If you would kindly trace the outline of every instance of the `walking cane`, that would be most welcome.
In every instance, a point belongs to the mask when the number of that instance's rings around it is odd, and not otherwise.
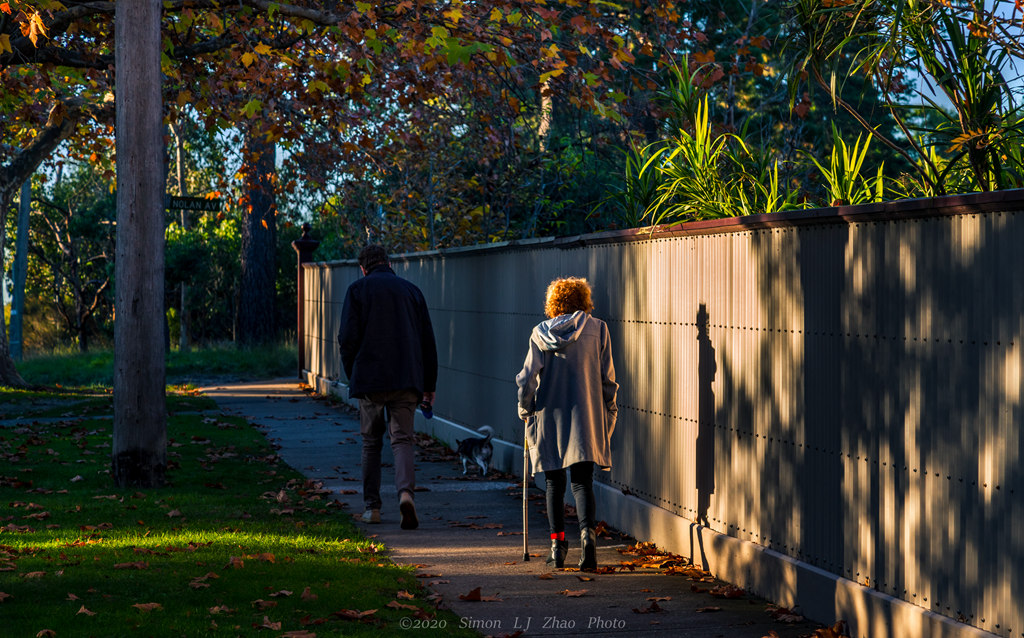
[[[523,484],[522,507],[523,545],[523,561],[528,562],[530,558],[528,551],[528,520],[527,497],[529,467],[528,444],[524,429],[524,443],[523,466]]]

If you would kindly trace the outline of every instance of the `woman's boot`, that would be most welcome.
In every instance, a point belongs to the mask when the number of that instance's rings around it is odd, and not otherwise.
[[[596,531],[592,528],[584,528],[580,530],[581,536],[581,556],[579,566],[580,570],[593,570],[597,568],[596,553]]]
[[[564,532],[560,540],[552,533],[551,546],[551,552],[549,557],[545,563],[552,565],[556,568],[563,568],[568,548],[568,542],[564,538]]]

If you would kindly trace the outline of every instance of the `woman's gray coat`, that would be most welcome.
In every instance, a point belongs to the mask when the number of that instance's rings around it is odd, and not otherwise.
[[[537,325],[533,330],[523,368],[517,375],[519,414],[526,422],[526,433],[534,473],[564,468],[579,462],[590,461],[603,469],[611,468],[610,440],[617,418],[615,370],[612,357],[609,330],[604,322],[581,310],[569,315],[560,315]]]

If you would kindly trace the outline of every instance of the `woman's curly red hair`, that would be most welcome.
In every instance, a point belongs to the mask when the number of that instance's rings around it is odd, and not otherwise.
[[[586,279],[575,277],[554,279],[547,288],[545,306],[545,314],[549,319],[564,314],[570,314],[577,311],[591,312],[593,308],[591,297],[591,289]]]

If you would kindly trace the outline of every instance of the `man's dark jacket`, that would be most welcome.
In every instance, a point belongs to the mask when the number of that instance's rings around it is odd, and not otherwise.
[[[363,397],[368,393],[401,390],[413,390],[419,393],[436,391],[437,357],[435,338],[423,293],[414,284],[397,276],[388,265],[380,265],[372,268],[367,274],[349,286],[344,302],[340,328],[338,336],[343,367],[348,380],[350,397]]]

